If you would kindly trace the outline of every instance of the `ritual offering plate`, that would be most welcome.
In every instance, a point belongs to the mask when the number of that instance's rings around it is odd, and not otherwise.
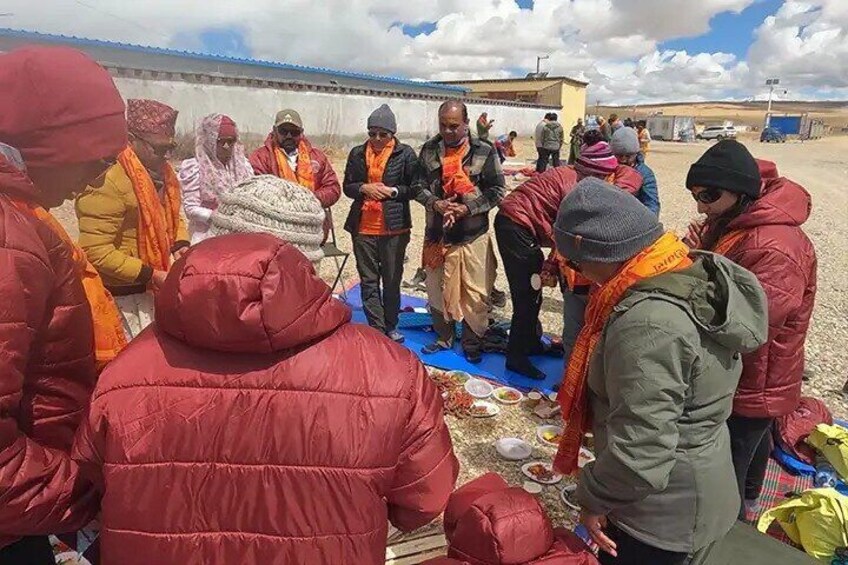
[[[537,461],[525,464],[522,468],[523,474],[532,480],[545,485],[552,485],[557,483],[564,477],[553,471],[551,462]]]
[[[563,430],[560,426],[551,425],[538,426],[536,432],[537,438],[543,443],[552,447],[558,447],[562,436]]]
[[[586,464],[595,461],[596,457],[593,453],[584,447],[581,447],[578,458],[578,467],[582,469]]]
[[[494,390],[494,398],[505,405],[514,405],[519,403],[523,398],[523,394],[519,391],[511,387],[500,387]]]
[[[493,417],[500,413],[500,408],[493,403],[480,400],[475,401],[470,410],[470,416],[477,418],[488,418]]]
[[[576,511],[580,511],[581,509],[580,505],[577,502],[575,496],[577,485],[575,484],[564,486],[561,492],[560,497],[564,504],[570,508]]]
[[[518,438],[507,437],[499,439],[495,443],[495,448],[498,454],[505,459],[512,461],[518,461],[526,459],[530,457],[532,453],[532,447],[526,442]]]
[[[494,387],[490,384],[480,379],[476,379],[472,378],[465,383],[465,389],[472,397],[479,399],[485,399],[492,395],[494,391]]]

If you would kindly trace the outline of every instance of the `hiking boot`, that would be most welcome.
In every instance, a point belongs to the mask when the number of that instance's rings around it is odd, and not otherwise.
[[[506,306],[507,298],[506,293],[495,288],[493,288],[490,294],[490,301],[492,305],[497,308],[503,308]]]
[[[546,376],[542,371],[535,367],[527,357],[507,359],[506,364],[507,369],[534,380],[545,380]]]
[[[386,333],[387,337],[393,341],[399,344],[404,344],[405,338],[399,331],[395,330],[391,330]]]
[[[441,340],[437,340],[427,345],[420,349],[422,353],[426,355],[434,354],[442,351],[446,351],[452,349],[452,344],[449,344]]]

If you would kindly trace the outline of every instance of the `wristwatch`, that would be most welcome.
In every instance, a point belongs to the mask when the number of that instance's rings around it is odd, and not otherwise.
[[[399,192],[397,188],[395,187],[391,187],[391,189],[390,189],[392,194],[391,196],[392,198],[396,198],[398,196]]]

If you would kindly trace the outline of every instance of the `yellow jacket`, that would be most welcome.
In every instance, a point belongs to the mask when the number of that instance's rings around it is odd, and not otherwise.
[[[116,164],[106,174],[104,184],[100,188],[90,186],[77,198],[76,207],[80,233],[79,244],[101,276],[108,289],[117,296],[144,292],[152,274],[152,268],[141,261],[138,245],[138,228],[139,216],[138,203],[131,181],[120,164]],[[184,219],[181,217],[176,239],[179,244],[188,244],[189,238]]]

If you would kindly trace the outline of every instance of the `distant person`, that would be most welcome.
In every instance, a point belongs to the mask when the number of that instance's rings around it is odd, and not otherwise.
[[[123,338],[117,310],[85,257],[49,210],[58,207],[90,184],[98,182],[128,144],[124,103],[108,72],[82,52],[62,47],[26,47],[0,55],[0,214],[0,291],[3,303],[0,313],[0,564],[43,565],[56,563],[47,533],[72,532],[93,519],[98,510],[96,494],[69,456],[74,434],[88,406],[97,376],[97,363],[111,360],[108,337]]]
[[[609,125],[611,129],[611,133],[613,134],[619,129],[624,126],[617,114],[613,113],[609,117]]]
[[[582,119],[578,119],[576,124],[572,128],[570,134],[570,148],[568,162],[569,165],[573,165],[579,156],[580,146],[584,143],[583,138],[585,131]]]
[[[547,160],[543,160],[543,157],[546,153],[543,148],[543,136],[545,127],[550,119],[551,113],[547,113],[542,120],[536,126],[534,134],[534,140],[537,153],[537,158],[536,167],[538,172],[542,162],[546,168],[547,165]]]
[[[628,117],[623,120],[623,124],[625,128],[626,127],[635,128],[636,124],[634,122],[632,118]]]
[[[338,178],[325,153],[311,144],[305,135],[303,122],[299,113],[289,108],[277,113],[272,131],[266,139],[265,143],[251,154],[250,161],[257,175],[270,174],[300,184],[313,192],[327,212],[324,227],[324,239],[327,240],[332,224],[332,215],[329,209],[340,199],[341,189]]]
[[[397,126],[396,117],[388,105],[384,104],[373,112],[367,120],[367,140],[364,144],[354,147],[349,154],[344,177],[344,192],[353,202],[344,228],[351,234],[356,264],[361,283],[361,299],[369,325],[400,344],[405,338],[397,330],[401,299],[401,283],[403,274],[405,253],[410,240],[412,222],[409,201],[415,197],[414,184],[417,173],[418,160],[414,149],[396,140]]]
[[[583,138],[583,146],[587,147],[591,147],[600,142],[607,143],[604,138],[603,134],[600,129],[589,129],[584,131]],[[580,155],[578,150],[577,158],[579,159]]]
[[[585,326],[576,342],[558,398],[566,424],[554,463],[559,473],[578,473],[578,459],[585,432],[594,431],[596,459],[580,469],[576,498],[582,509],[580,519],[601,549],[599,556],[602,565],[659,565],[704,564],[735,523],[739,504],[738,495],[731,487],[734,475],[727,421],[742,366],[739,354],[755,351],[768,336],[765,292],[751,273],[722,257],[710,254],[690,255],[688,247],[673,233],[665,232],[657,217],[632,197],[598,179],[585,179],[563,200],[554,228],[557,250],[597,288],[590,297]]]
[[[253,169],[245,154],[244,148],[239,139],[239,133],[235,122],[227,116],[219,114],[209,114],[198,123],[195,134],[195,157],[183,161],[178,175],[183,191],[183,206],[189,222],[188,226],[191,244],[196,244],[208,237],[209,223],[212,214],[217,207],[219,194],[254,176]]]
[[[427,214],[423,253],[427,292],[436,340],[422,349],[426,355],[453,348],[456,322],[463,323],[461,344],[467,360],[473,364],[482,361],[483,338],[488,326],[493,269],[489,261],[492,253],[489,229],[489,212],[499,204],[505,192],[505,180],[493,146],[470,135],[467,108],[462,101],[450,100],[441,105],[439,112],[439,134],[425,143],[419,157],[420,177],[417,183],[417,200],[425,207]]]
[[[494,124],[494,120],[489,120],[487,112],[483,112],[479,117],[476,124],[477,135],[479,139],[484,141],[488,141],[491,130]]]
[[[562,126],[558,121],[558,117],[555,113],[551,113],[542,135],[543,150],[545,151],[543,158],[541,171],[537,165],[537,172],[544,172],[547,166],[548,160],[550,160],[553,167],[559,167],[561,158],[561,149],[564,142],[564,131]]]
[[[519,136],[515,130],[500,136],[496,139],[495,146],[501,165],[506,161],[507,157],[516,157],[516,152],[514,146],[515,139]]]
[[[650,150],[650,144],[652,140],[650,133],[646,126],[646,121],[639,121],[637,125],[637,130],[640,147],[640,151],[645,159]]]
[[[805,360],[805,344],[815,300],[817,281],[817,262],[815,248],[801,227],[811,214],[811,197],[800,185],[779,175],[774,163],[755,160],[744,145],[734,140],[723,140],[712,146],[690,169],[685,184],[697,202],[698,213],[706,214],[706,224],[695,223],[690,229],[689,239],[694,246],[722,255],[754,273],[765,290],[768,300],[769,340],[764,346],[742,358],[743,371],[734,402],[733,413],[729,421],[733,458],[740,495],[748,506],[755,510],[762,486],[769,452],[769,435],[774,419],[794,411],[800,400]],[[739,518],[745,518],[745,506],[739,509]]]
[[[137,338],[100,377],[85,421],[77,434],[73,457],[102,493],[100,545],[104,564],[145,565],[152,563],[331,563],[384,564],[389,522],[404,532],[424,526],[443,512],[459,471],[438,392],[417,357],[367,326],[351,323],[351,309],[336,299],[301,251],[271,234],[243,233],[211,238],[194,247],[176,265],[156,299],[156,329]],[[323,237],[320,212],[307,233],[316,243]],[[298,217],[297,203],[281,203],[280,214]],[[265,184],[266,176],[246,183]],[[322,210],[315,201],[309,213]]]
[[[80,235],[79,242],[114,298],[123,316],[124,330],[133,339],[154,320],[154,293],[160,289],[173,262],[181,257],[190,245],[190,239],[182,213],[182,188],[169,159],[176,147],[175,128],[178,111],[165,104],[154,100],[130,99],[127,103],[127,117],[130,143],[106,174],[104,182],[88,187],[76,200],[76,212],[79,222]]]
[[[614,133],[611,148],[619,163],[632,167],[638,171],[642,177],[642,186],[635,196],[647,207],[658,216],[660,211],[660,202],[658,194],[658,185],[656,177],[651,168],[646,165],[639,143],[638,135],[634,129],[626,127],[621,127]]]
[[[598,116],[597,119],[598,130],[599,130],[603,141],[610,142],[612,137],[612,130],[611,126],[602,116]]]

